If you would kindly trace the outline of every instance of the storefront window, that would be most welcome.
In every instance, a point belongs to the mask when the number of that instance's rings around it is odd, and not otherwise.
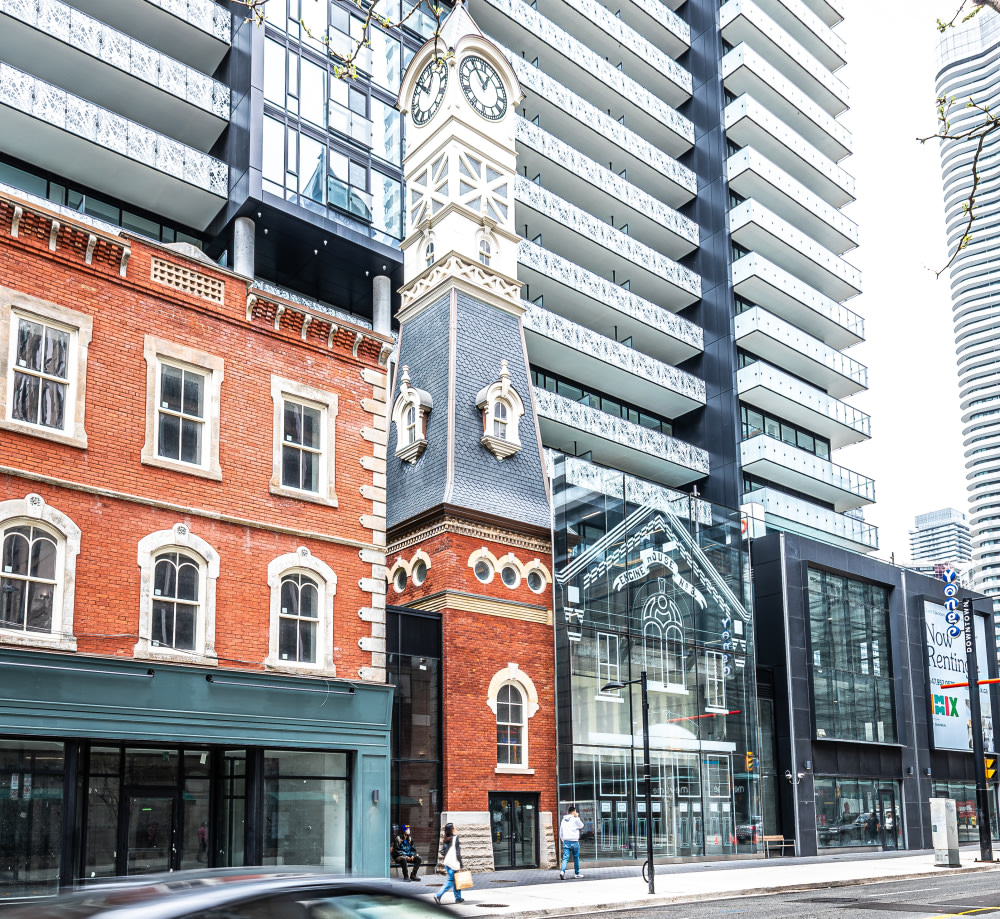
[[[888,592],[886,588],[814,569],[809,569],[810,640],[815,708],[815,729],[817,738],[831,738],[878,743],[895,743],[897,738],[892,692],[892,663],[890,657]]]
[[[976,807],[976,788],[974,782],[961,782],[933,781],[931,797],[947,798],[956,802],[959,843],[979,843]],[[996,803],[994,791],[991,786],[989,796],[991,817],[990,822],[993,840],[1000,839],[1000,828],[997,821]]]
[[[62,743],[6,740],[0,742],[0,887],[0,896],[7,897],[57,892],[59,882],[63,820],[64,748]]]
[[[264,834],[263,865],[305,865],[322,866],[344,874],[349,870],[348,841],[349,787],[347,754],[342,753],[269,750],[264,753]]]
[[[846,778],[816,777],[815,782],[816,817],[818,845],[822,848],[841,847],[880,846],[886,849],[904,848],[900,803],[900,782],[865,778]]]

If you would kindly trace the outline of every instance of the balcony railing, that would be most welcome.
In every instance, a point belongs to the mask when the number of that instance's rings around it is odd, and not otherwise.
[[[828,67],[832,71],[836,70],[846,62],[846,42],[800,0],[758,0],[759,6],[780,26],[795,35],[801,44]]]
[[[781,481],[782,472],[787,473],[787,480],[781,483],[798,491],[809,493],[815,489],[816,495],[837,505],[841,510],[875,501],[875,486],[873,480],[775,437],[761,433],[741,442],[740,449],[741,464],[745,472],[774,481]],[[758,471],[753,467],[771,463],[781,471]]]
[[[866,552],[878,550],[878,531],[876,527],[855,517],[833,511],[770,488],[760,488],[743,495],[743,502],[761,504],[765,512],[765,523],[778,529],[794,532],[857,551]]]

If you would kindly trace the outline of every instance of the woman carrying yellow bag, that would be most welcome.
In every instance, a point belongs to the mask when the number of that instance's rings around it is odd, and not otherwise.
[[[444,895],[451,889],[454,893],[456,903],[464,902],[464,898],[460,894],[460,890],[472,886],[471,872],[463,872],[462,868],[459,838],[452,823],[447,823],[444,828],[444,838],[440,853],[443,857],[443,863],[447,873],[447,881],[441,892],[434,897],[435,901],[440,904]],[[456,873],[468,875],[466,884],[460,888],[456,883]]]

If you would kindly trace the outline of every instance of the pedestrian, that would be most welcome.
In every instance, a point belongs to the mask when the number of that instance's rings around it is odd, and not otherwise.
[[[584,824],[579,818],[575,805],[571,805],[562,819],[560,826],[560,838],[562,846],[562,859],[560,877],[563,881],[571,854],[574,862],[575,878],[579,879],[583,877],[580,871],[579,861],[580,845],[580,831],[584,828]]]
[[[400,828],[401,832],[395,833],[391,846],[390,854],[392,862],[399,866],[404,881],[417,881],[417,873],[422,860],[416,851],[411,836],[409,825],[404,825]]]
[[[867,840],[869,844],[876,844],[878,840],[879,821],[875,810],[873,809],[870,814],[866,823]]]
[[[452,889],[455,897],[455,903],[461,903],[465,901],[455,884],[455,872],[462,868],[461,854],[458,835],[455,831],[453,823],[448,822],[444,828],[444,837],[440,852],[443,857],[443,863],[447,873],[447,880],[441,892],[434,897],[435,901],[440,904],[445,893]]]

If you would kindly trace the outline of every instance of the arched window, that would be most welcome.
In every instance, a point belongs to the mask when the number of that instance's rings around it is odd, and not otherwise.
[[[219,567],[219,554],[203,539],[193,534],[185,524],[178,523],[168,530],[157,531],[144,537],[138,544],[138,562],[140,569],[139,637],[133,651],[136,657],[208,664],[216,664],[217,656],[214,646],[215,630],[215,598]]]
[[[333,659],[333,607],[337,581],[335,573],[323,562],[312,555],[307,547],[299,547],[296,551],[277,557],[268,564],[267,579],[271,592],[271,615],[269,653],[264,663],[267,668],[336,675]]]
[[[0,581],[0,627],[25,632],[51,633],[56,593],[58,589],[56,566],[58,547],[56,538],[46,530],[26,523],[10,525],[2,533],[2,577]]]
[[[507,441],[509,408],[508,403],[502,399],[498,399],[493,405],[493,436]]]
[[[480,239],[479,246],[479,259],[482,265],[489,267],[490,265],[492,253],[492,248],[489,240],[484,237]]]
[[[539,709],[538,695],[533,682],[515,663],[510,663],[507,667],[495,673],[488,688],[487,703],[496,717],[497,757],[496,773],[529,774],[528,722]]]
[[[685,677],[683,633],[679,625],[672,623],[667,625],[666,632],[666,681],[669,685],[677,687],[685,687]]]
[[[47,647],[76,651],[76,641],[73,635],[73,613],[76,558],[79,552],[81,534],[79,528],[67,517],[47,504],[39,494],[29,494],[25,498],[0,502],[0,643]]]
[[[154,572],[154,593],[150,642],[155,646],[187,651],[195,650],[195,632],[202,603],[200,565],[196,559],[186,554],[175,552],[167,552],[156,557]]]
[[[497,696],[497,765],[523,765],[524,703],[520,692],[512,683],[502,686]]]
[[[664,663],[665,652],[662,628],[656,620],[647,620],[643,627],[643,659],[648,681],[662,684],[666,682]]]
[[[418,420],[417,408],[413,405],[409,405],[405,414],[405,422],[402,440],[402,445],[408,445],[413,444],[417,440]]]
[[[435,245],[433,239],[427,243],[425,250],[425,267],[430,267],[433,263],[435,259]]]
[[[281,660],[299,663],[314,664],[316,660],[317,633],[319,624],[319,586],[313,578],[301,573],[291,573],[282,578],[280,590],[280,601],[278,653]]]
[[[415,464],[427,446],[426,434],[428,416],[433,406],[433,401],[430,394],[411,385],[408,366],[404,365],[401,369],[398,395],[393,405],[391,417],[396,433],[396,442],[395,455],[403,461]]]

